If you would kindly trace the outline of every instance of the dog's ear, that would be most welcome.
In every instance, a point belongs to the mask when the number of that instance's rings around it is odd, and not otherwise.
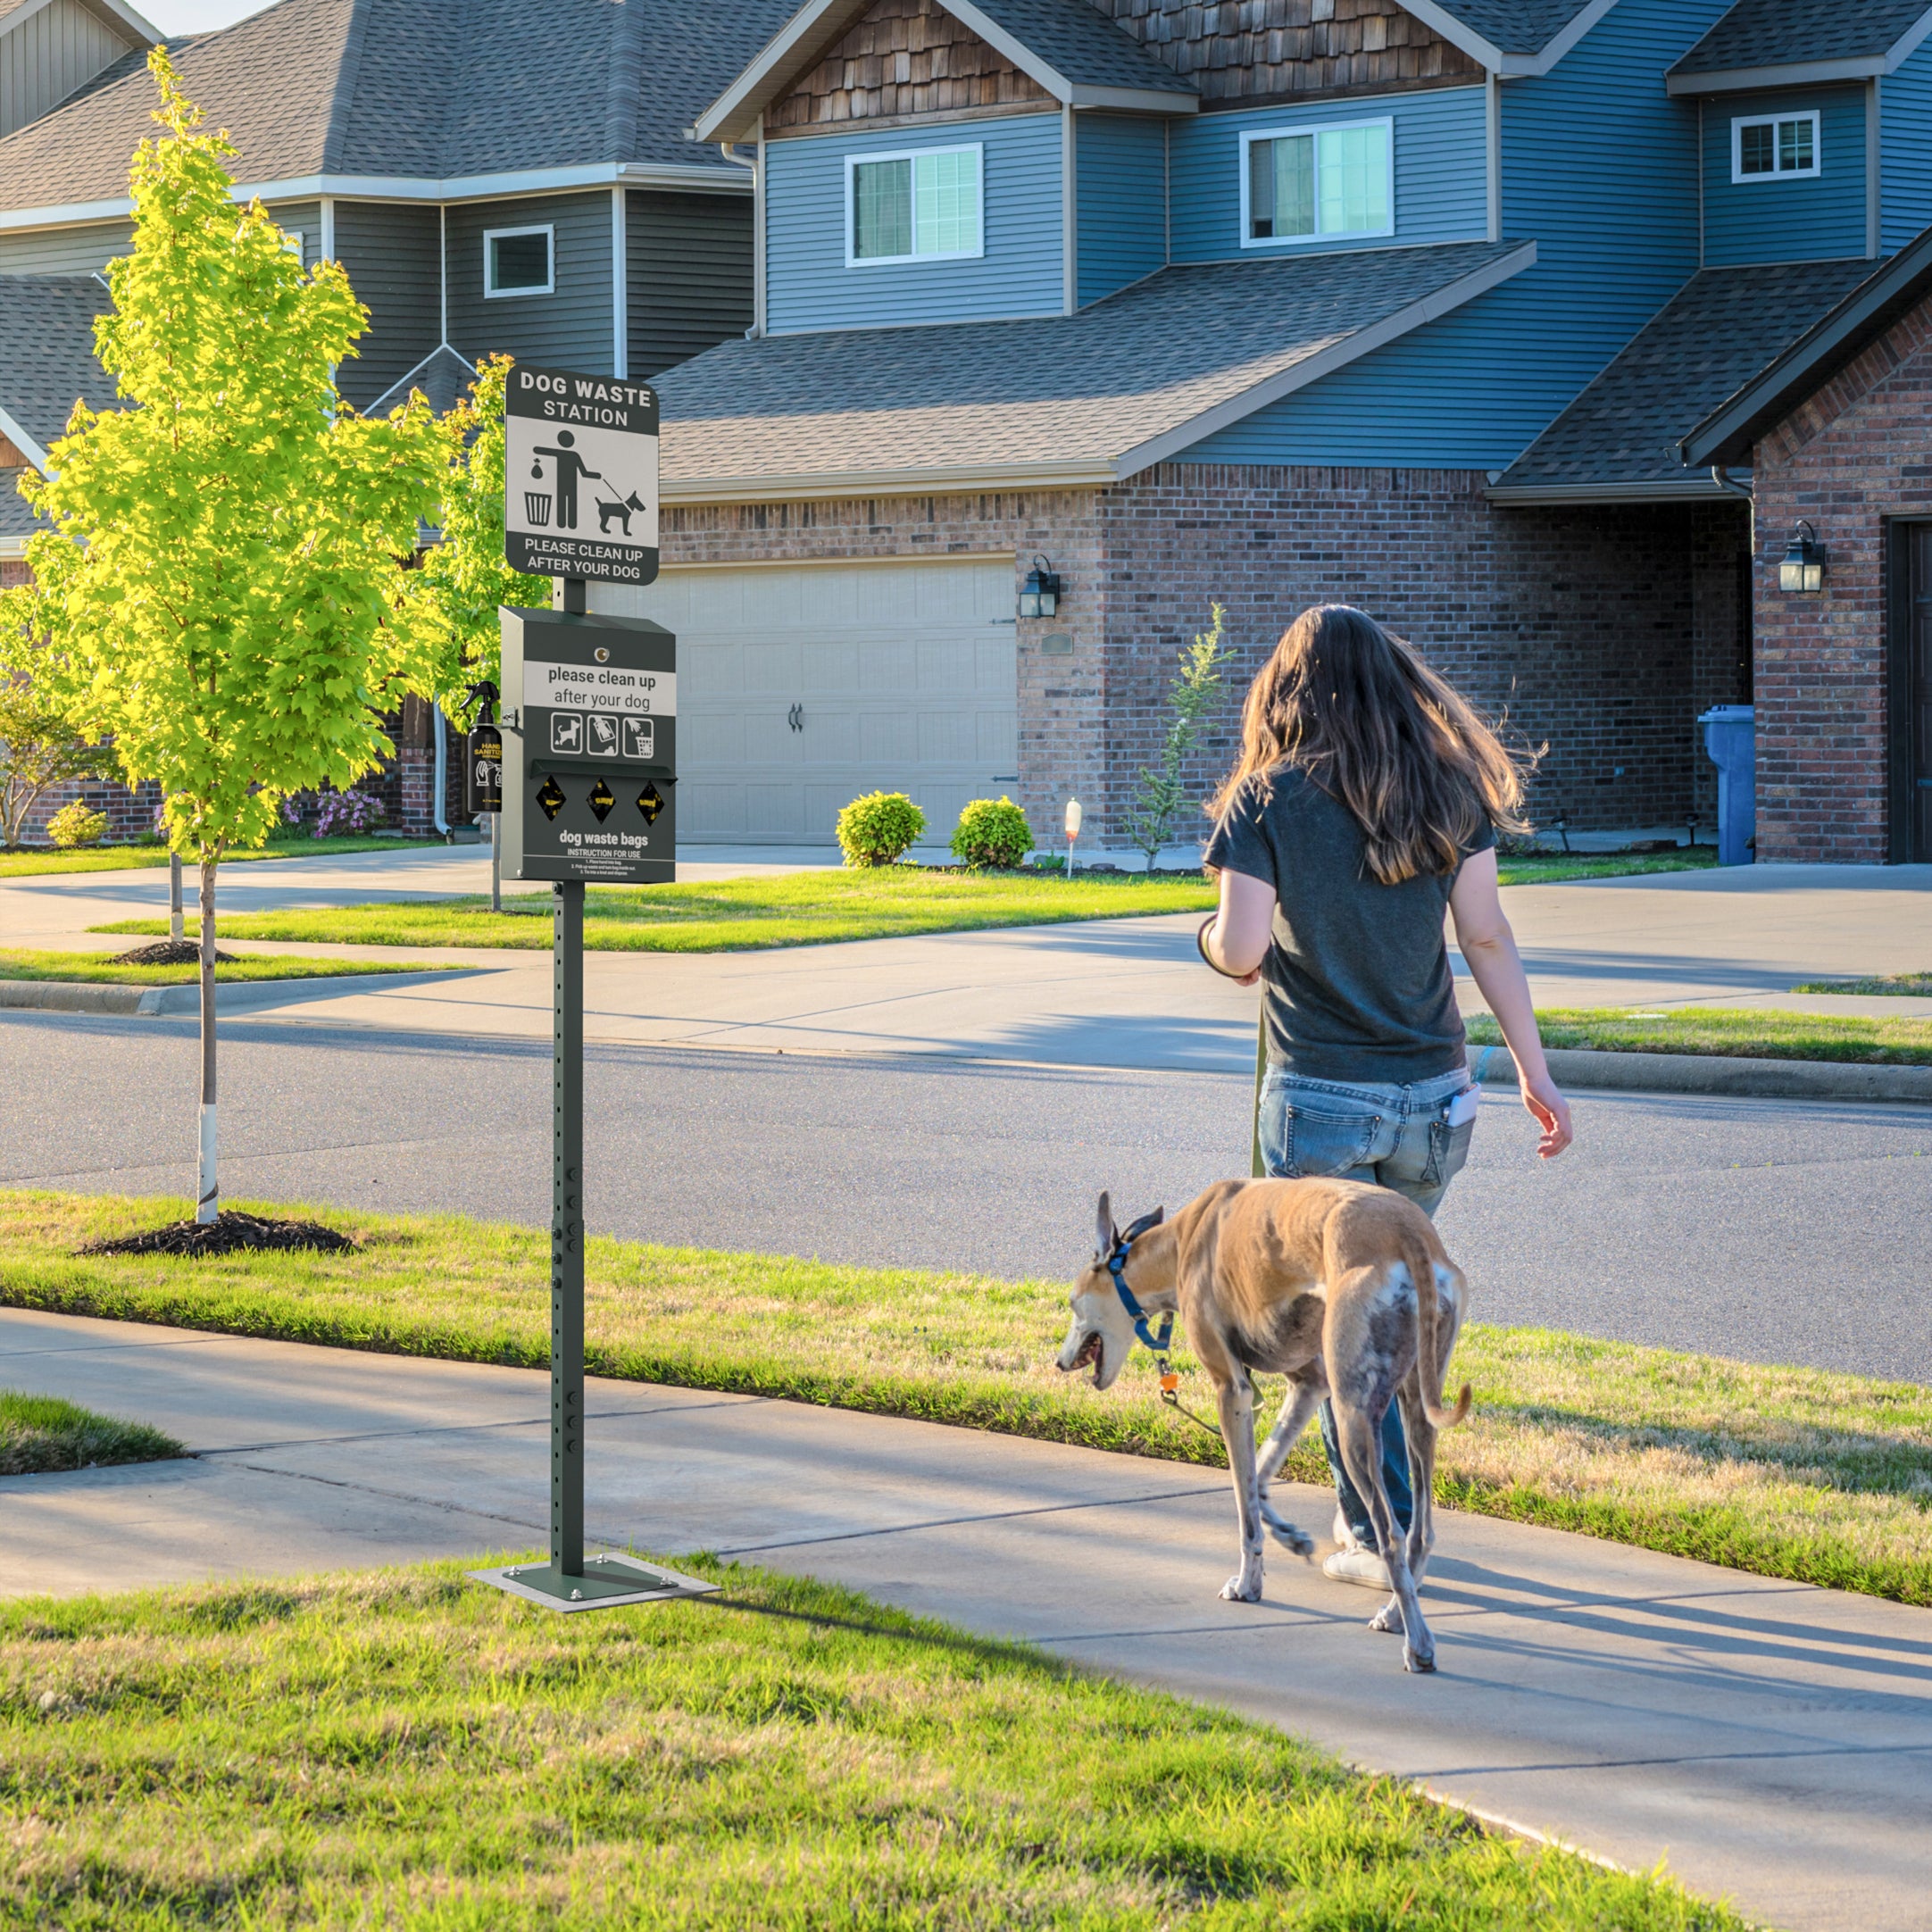
[[[1096,1231],[1096,1253],[1103,1258],[1111,1252],[1115,1237],[1115,1230],[1111,1210],[1110,1194],[1103,1190],[1099,1196]]]
[[[1124,1237],[1129,1244],[1162,1223],[1164,1218],[1164,1208],[1156,1209],[1135,1220],[1126,1231]]]

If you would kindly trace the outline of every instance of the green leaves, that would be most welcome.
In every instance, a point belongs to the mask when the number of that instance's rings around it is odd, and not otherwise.
[[[1220,603],[1211,604],[1211,626],[1178,654],[1179,670],[1170,685],[1170,720],[1159,769],[1142,768],[1137,775],[1136,809],[1126,815],[1128,836],[1146,855],[1152,871],[1189,798],[1184,769],[1218,700],[1224,670],[1237,654],[1224,646],[1226,611]]]
[[[421,577],[446,629],[433,682],[447,712],[464,712],[466,687],[481,677],[495,680],[499,645],[498,606],[548,607],[552,594],[551,579],[513,571],[504,561],[504,389],[512,361],[509,356],[484,357],[470,396],[442,420],[442,541],[424,556]]]
[[[333,378],[368,321],[338,264],[305,269],[259,203],[237,208],[224,161],[234,151],[182,95],[163,49],[148,62],[160,91],[159,135],[141,145],[133,160],[134,247],[107,271],[114,305],[96,324],[96,351],[128,406],[98,414],[79,404],[29,496],[56,527],[29,542],[37,588],[8,618],[54,640],[65,665],[62,705],[84,737],[112,740],[127,777],[162,784],[175,848],[209,863],[229,846],[265,837],[284,794],[327,784],[346,788],[391,751],[379,719],[406,691],[434,689],[446,630],[438,608],[408,569],[421,522],[434,514],[445,457],[437,425],[420,396],[383,422],[362,420],[341,403]]]

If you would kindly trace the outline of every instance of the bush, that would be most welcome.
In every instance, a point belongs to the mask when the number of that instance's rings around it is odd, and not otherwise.
[[[972,801],[964,808],[950,842],[950,850],[962,863],[974,868],[1018,869],[1036,844],[1024,810],[1003,795],[999,800],[983,799]]]
[[[370,795],[353,790],[346,792],[330,792],[322,795],[314,825],[313,837],[320,838],[362,834],[382,823],[385,814],[381,802]]]
[[[926,830],[925,813],[904,794],[876,792],[852,801],[839,812],[836,834],[848,866],[865,867],[895,863]]]
[[[64,850],[99,845],[108,829],[108,819],[104,812],[90,809],[76,799],[54,814],[46,826],[47,835],[54,845]]]

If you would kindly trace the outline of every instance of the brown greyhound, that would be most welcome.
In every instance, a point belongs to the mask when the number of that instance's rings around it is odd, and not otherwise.
[[[1394,1593],[1370,1628],[1404,1633],[1404,1667],[1418,1673],[1434,1670],[1434,1644],[1415,1595],[1433,1545],[1431,1500],[1437,1431],[1465,1419],[1471,1395],[1465,1384],[1452,1409],[1443,1406],[1443,1381],[1466,1305],[1467,1287],[1425,1212],[1399,1193],[1357,1182],[1310,1178],[1222,1181],[1209,1187],[1169,1223],[1158,1210],[1120,1234],[1105,1195],[1100,1195],[1096,1254],[1073,1287],[1071,1323],[1056,1366],[1070,1372],[1092,1364],[1094,1387],[1104,1390],[1118,1378],[1137,1339],[1162,1351],[1176,1311],[1216,1393],[1241,1526],[1241,1567],[1219,1593],[1226,1599],[1253,1602],[1262,1596],[1263,1524],[1295,1554],[1312,1555],[1313,1542],[1270,1506],[1265,1491],[1325,1395],[1332,1398],[1345,1465],[1368,1507]],[[1404,1550],[1381,1475],[1380,1429],[1391,1400],[1399,1400],[1409,1449],[1413,1511]],[[1290,1378],[1284,1408],[1256,1459],[1252,1372],[1281,1372]],[[1165,1316],[1167,1328],[1154,1333],[1148,1318]]]

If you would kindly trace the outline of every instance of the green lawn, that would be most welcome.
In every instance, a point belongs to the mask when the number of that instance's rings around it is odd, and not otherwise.
[[[116,965],[110,955],[93,953],[0,949],[0,980],[104,983],[155,987],[196,983],[199,969],[191,963],[177,966]],[[407,962],[292,955],[251,954],[216,965],[217,983],[255,982],[434,969],[414,969]]]
[[[719,1596],[564,1619],[465,1581],[456,1563],[290,1583],[232,1585],[0,1605],[0,1921],[77,1932],[155,1932],[175,1928],[853,1928],[853,1932],[1745,1932],[1745,1921],[1666,1881],[1510,1842],[1389,1778],[1367,1776],[1261,1724],[1086,1674],[1034,1650],[976,1638],[828,1586],[680,1558],[725,1586]]]
[[[71,873],[165,867],[169,854],[165,845],[146,844],[96,847],[66,851],[33,849],[0,853],[0,879],[56,873]],[[443,841],[347,836],[320,839],[278,840],[262,848],[232,851],[224,856],[222,864],[391,850]]]
[[[1532,855],[1502,857],[1499,861],[1499,878],[1503,885],[1540,884],[1715,869],[1718,858],[1714,846],[1701,846],[1661,854],[1564,854],[1538,853]]]
[[[182,1445],[154,1428],[100,1415],[58,1398],[0,1388],[0,1477],[167,1459],[187,1453]]]
[[[1699,1009],[1635,1014],[1616,1009],[1539,1009],[1537,1023],[1545,1046],[1691,1055],[1711,1055],[1882,1064],[1932,1064],[1932,1019],[1844,1017],[1769,1011]],[[1502,1044],[1502,1033],[1490,1015],[1467,1017],[1468,1037],[1478,1045]]]
[[[1932,971],[1867,978],[1811,981],[1797,985],[1792,990],[1800,994],[1916,997],[1932,997]]]
[[[587,893],[585,943],[592,950],[706,953],[779,947],[941,932],[1212,910],[1216,889],[1197,873],[1103,875],[969,874],[904,865],[865,870],[821,870],[776,877],[629,888],[591,887]],[[475,896],[223,917],[219,930],[233,938],[313,943],[548,949],[551,895],[524,892],[506,897],[503,915],[491,914],[487,899]],[[1504,882],[1529,883],[1683,869],[1703,859],[1688,855],[1510,861]],[[165,932],[164,921],[128,920],[94,929],[104,933],[145,935]]]
[[[1932,1605],[1932,1389],[1811,1370],[1756,1366],[1552,1332],[1474,1325],[1466,1330],[1451,1376],[1475,1385],[1473,1420],[1442,1437],[1437,1478],[1445,1503],[1777,1575]],[[1151,1356],[1137,1350],[1120,1382],[1104,1396],[1051,1367],[1066,1320],[1066,1286],[592,1240],[587,1249],[587,1358],[593,1373],[779,1396],[1220,1466],[1220,1443],[1160,1405]],[[538,1367],[548,1362],[548,1232],[468,1220],[279,1207],[343,1229],[363,1245],[360,1254],[258,1253],[220,1259],[77,1256],[76,1248],[184,1217],[188,1202],[0,1192],[0,1303],[396,1353]],[[1327,1480],[1312,1436],[1294,1454],[1291,1475]],[[1198,1409],[1208,1398],[1204,1378],[1188,1375],[1183,1397]]]

